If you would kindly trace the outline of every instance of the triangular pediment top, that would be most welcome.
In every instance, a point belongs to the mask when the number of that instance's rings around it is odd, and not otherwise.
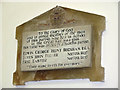
[[[84,25],[88,24],[91,25],[95,25],[93,24],[100,25],[100,23],[102,27],[99,28],[102,30],[106,29],[105,28],[105,17],[100,15],[95,14],[82,11],[80,11],[64,7],[60,6],[57,5],[57,6],[53,8],[38,16],[28,21],[17,27],[17,28],[21,28],[21,26],[23,31],[27,31],[31,30],[31,27],[33,31],[40,30],[50,29],[55,28],[59,28],[73,26]]]
[[[66,7],[59,6],[57,5],[57,6],[45,12],[44,13],[38,16],[37,16],[34,18],[26,22],[24,24],[28,23],[28,22],[31,22],[31,21],[37,22],[38,19],[43,20],[49,18],[50,14],[52,13],[52,14],[57,14],[58,12],[61,12],[61,13],[63,12],[66,11],[66,15],[68,12],[74,13],[75,14],[74,16],[76,16],[76,12],[78,16],[78,13],[82,14],[87,16],[88,15],[95,18],[101,18],[102,17],[102,18],[106,18],[103,16],[102,15],[94,14],[93,13],[89,13],[90,12],[80,11],[80,10],[75,10],[76,9],[66,8]],[[67,12],[67,11],[69,11]],[[58,11],[58,12],[57,12]],[[87,17],[86,18],[87,18]]]

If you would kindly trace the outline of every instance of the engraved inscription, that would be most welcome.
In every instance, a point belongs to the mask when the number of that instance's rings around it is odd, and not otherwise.
[[[84,26],[80,26],[64,28],[53,29],[47,30],[35,31],[27,32],[23,32],[22,37],[22,54],[21,67],[21,71],[25,71],[42,70],[59,69],[72,68],[91,67],[91,36],[92,32],[91,25],[88,25]]]

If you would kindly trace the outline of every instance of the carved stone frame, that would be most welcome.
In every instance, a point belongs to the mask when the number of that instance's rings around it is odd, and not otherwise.
[[[41,15],[36,17],[29,21],[21,25],[16,28],[16,38],[18,41],[17,57],[17,61],[16,72],[14,72],[13,77],[13,84],[16,85],[23,85],[26,83],[24,82],[31,81],[48,80],[63,79],[80,79],[89,78],[91,82],[92,81],[104,81],[104,69],[105,68],[101,67],[101,37],[102,33],[105,29],[105,17],[103,16],[98,15],[85,12],[81,11],[79,11],[63,7],[57,6],[56,7],[46,12]],[[24,33],[24,31],[33,31],[51,29],[61,28],[75,26],[79,26],[81,25],[92,25],[92,63],[92,67],[86,68],[74,68],[68,69],[50,70],[45,70],[39,71],[41,70],[35,71],[27,71],[23,72],[20,70],[21,60],[22,41],[22,33]]]

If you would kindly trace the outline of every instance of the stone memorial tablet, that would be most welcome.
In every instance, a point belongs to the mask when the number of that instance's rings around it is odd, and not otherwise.
[[[91,31],[91,26],[89,25],[85,26],[79,26],[66,28],[54,29],[38,31],[24,32],[22,35],[22,54],[21,67],[21,71],[40,70],[58,69],[71,68],[90,67],[91,67]]]
[[[18,42],[16,70],[13,75],[13,84],[16,85],[25,85],[25,82],[32,81],[50,80],[63,79],[84,79],[88,78],[91,81],[104,81],[104,69],[101,65],[101,39],[102,33],[105,29],[105,17],[103,16],[90,13],[81,11],[74,10],[72,9],[59,6],[56,6],[56,7],[26,22],[21,25],[17,26],[16,31],[16,38]]]

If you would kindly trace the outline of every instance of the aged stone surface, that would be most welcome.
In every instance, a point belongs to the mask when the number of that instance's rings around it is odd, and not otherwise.
[[[63,7],[58,6],[46,12],[41,15],[36,17],[29,21],[21,25],[16,28],[16,38],[18,41],[17,57],[17,61],[16,72],[14,72],[13,77],[13,84],[16,85],[23,85],[28,81],[48,80],[63,79],[78,79],[83,78],[81,79],[88,78],[91,80],[89,81],[104,81],[104,69],[105,68],[101,67],[101,35],[105,28],[105,17],[103,16],[98,15],[80,11],[75,10]],[[26,31],[34,31],[50,29],[62,28],[74,26],[79,26],[82,25],[92,25],[92,63],[92,67],[86,68],[67,69],[51,70],[45,70],[39,71],[41,70],[35,71],[30,71],[22,72],[20,68],[21,64],[21,57],[22,39],[22,33],[24,33]]]

